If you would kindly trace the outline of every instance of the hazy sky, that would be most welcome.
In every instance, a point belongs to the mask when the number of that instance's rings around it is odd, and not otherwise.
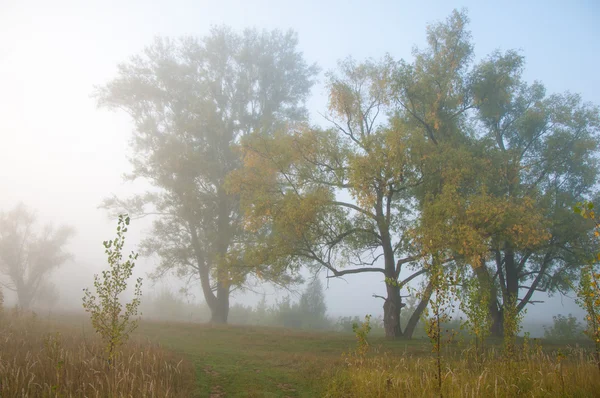
[[[105,264],[101,242],[113,236],[113,225],[97,206],[105,195],[133,193],[137,188],[121,181],[121,175],[130,169],[126,157],[131,126],[126,115],[96,109],[94,100],[90,98],[94,85],[103,84],[115,76],[117,64],[139,52],[157,36],[205,35],[213,24],[226,24],[238,29],[246,27],[293,29],[299,33],[300,46],[307,61],[318,63],[325,71],[335,67],[337,60],[350,55],[360,60],[369,57],[378,58],[388,52],[395,58],[411,58],[411,47],[424,45],[426,24],[447,18],[453,8],[467,7],[477,57],[483,57],[495,49],[520,49],[526,57],[526,79],[543,81],[550,92],[572,91],[581,94],[585,100],[600,104],[600,78],[597,72],[600,55],[599,3],[595,1],[462,1],[230,1],[120,1],[0,0],[0,209],[8,209],[21,200],[38,210],[41,219],[74,225],[79,232],[71,247],[76,259],[54,276],[66,283],[63,297],[79,300],[82,284],[91,285],[92,274]],[[336,314],[380,314],[382,301],[370,297],[374,293],[382,294],[381,276],[348,276],[347,281],[331,281],[327,296],[330,312]],[[565,299],[565,308],[560,307],[560,299],[529,309],[528,318],[547,318],[550,312],[566,313],[576,308]],[[322,86],[316,86],[309,104],[312,121],[322,123],[318,113],[325,111],[326,99]],[[139,223],[131,242],[139,240],[144,225]],[[152,262],[146,261],[139,265],[144,272],[152,270]]]

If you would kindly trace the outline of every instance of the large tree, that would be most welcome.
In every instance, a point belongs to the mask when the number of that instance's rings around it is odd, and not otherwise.
[[[516,300],[519,312],[532,302],[533,292],[560,289],[570,271],[578,266],[585,247],[586,224],[569,213],[569,204],[591,193],[595,172],[597,109],[570,95],[545,97],[539,83],[528,87],[521,80],[522,58],[515,53],[495,54],[475,65],[466,12],[454,11],[446,21],[428,26],[426,48],[414,50],[414,61],[394,61],[387,57],[381,63],[344,61],[337,72],[329,74],[329,131],[304,125],[291,126],[272,137],[252,136],[243,141],[245,168],[230,177],[231,190],[241,192],[246,215],[245,227],[262,237],[255,257],[268,262],[280,256],[308,260],[337,276],[379,272],[386,280],[384,319],[387,337],[411,336],[420,314],[429,301],[433,288],[427,271],[429,264],[476,274],[492,292],[490,310],[495,320],[494,331],[501,334],[502,310],[509,300]],[[420,301],[403,331],[399,322],[402,306],[400,290],[419,275],[425,280]]]
[[[133,154],[131,161],[134,169],[129,178],[146,180],[156,189],[128,200],[108,199],[104,205],[116,209],[124,208],[131,214],[139,216],[153,214],[157,217],[151,234],[142,244],[145,254],[157,254],[161,260],[155,276],[174,270],[181,277],[199,279],[205,299],[212,312],[212,322],[227,322],[230,292],[234,289],[243,286],[252,275],[281,284],[289,283],[292,264],[259,264],[246,258],[244,248],[255,239],[241,228],[238,197],[226,192],[223,186],[226,176],[240,166],[240,157],[234,146],[243,136],[253,132],[267,137],[287,123],[306,119],[307,113],[304,104],[318,69],[313,65],[307,65],[297,47],[297,35],[292,32],[245,30],[241,35],[221,26],[212,30],[209,35],[200,40],[189,37],[178,40],[158,39],[140,55],[119,66],[118,76],[96,92],[100,105],[124,110],[129,113],[135,125],[132,142]]]
[[[384,322],[387,337],[411,336],[431,293],[431,286],[427,287],[420,303],[404,329],[400,323],[400,311],[403,306],[400,291],[405,284],[425,272],[418,260],[420,256],[413,248],[407,233],[412,226],[410,220],[414,213],[411,206],[413,188],[422,182],[410,159],[411,136],[389,123],[390,79],[394,64],[390,59],[359,64],[349,59],[340,63],[339,70],[329,74],[328,82],[330,102],[328,119],[334,127],[328,130],[302,125],[291,126],[270,138],[258,135],[250,136],[243,141],[245,167],[232,174],[229,181],[232,191],[241,193],[247,229],[264,238],[254,249],[264,261],[275,261],[278,256],[288,259],[298,259],[328,270],[333,278],[352,274],[377,273],[387,280],[384,307]],[[412,271],[398,282],[403,267]]]
[[[497,288],[493,296],[490,310],[494,319],[493,333],[501,334],[504,307],[509,300],[516,300],[517,311],[521,311],[531,302],[535,292],[566,292],[569,288],[569,281],[576,277],[578,268],[585,263],[593,247],[590,237],[591,224],[571,212],[572,203],[595,197],[598,191],[594,188],[598,175],[598,134],[600,130],[600,108],[583,102],[579,96],[570,93],[547,95],[544,86],[538,82],[527,84],[522,80],[523,58],[514,52],[494,53],[478,65],[473,76],[473,101],[477,108],[478,135],[489,144],[488,156],[496,172],[489,175],[488,185],[490,196],[513,202],[530,199],[544,226],[545,237],[534,244],[523,248],[501,233],[492,233],[489,242],[491,258],[488,267],[478,269],[478,277],[484,280],[492,280]]]
[[[474,273],[492,292],[490,311],[494,320],[493,333],[502,334],[503,309],[511,300],[520,312],[532,301],[535,292],[552,292],[567,289],[568,280],[582,263],[589,248],[589,225],[572,214],[570,204],[594,195],[593,187],[597,174],[599,111],[597,107],[582,102],[578,95],[567,94],[547,96],[541,83],[526,84],[522,79],[523,57],[513,51],[494,53],[476,65],[472,61],[472,46],[465,13],[454,12],[445,24],[436,24],[429,29],[427,50],[416,52],[414,63],[402,63],[395,76],[395,102],[398,106],[397,121],[408,129],[420,130],[429,144],[418,149],[423,157],[423,175],[430,176],[415,194],[419,203],[421,235],[436,248],[445,247],[464,263],[471,265]]]
[[[46,294],[48,283],[47,279],[50,273],[70,259],[71,255],[65,248],[75,231],[71,227],[63,226],[56,228],[49,224],[37,231],[36,218],[35,213],[22,204],[18,204],[15,208],[10,211],[0,213],[0,272],[5,278],[2,284],[9,290],[16,292],[20,308],[28,309],[40,294]]]

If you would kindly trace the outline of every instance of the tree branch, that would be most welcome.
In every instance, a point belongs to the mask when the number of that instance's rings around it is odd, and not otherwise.
[[[368,211],[361,208],[355,205],[349,203],[338,201],[329,201],[328,204],[340,206],[352,209],[367,216],[372,219],[376,221],[378,220],[377,216]]]
[[[339,271],[335,269],[331,268],[329,268],[334,274],[333,276],[329,276],[326,278],[331,278],[338,277],[349,274],[354,274],[368,272],[376,272],[385,273],[385,269],[381,268],[360,268],[343,270]]]

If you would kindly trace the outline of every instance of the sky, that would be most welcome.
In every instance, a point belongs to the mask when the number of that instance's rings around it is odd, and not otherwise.
[[[470,17],[476,57],[480,59],[494,50],[518,49],[526,58],[525,80],[542,80],[550,93],[569,91],[581,94],[584,100],[600,104],[600,76],[597,72],[600,56],[600,2],[594,1],[381,1],[243,1],[224,0],[214,1],[126,1],[0,0],[0,210],[7,210],[20,201],[37,210],[40,221],[73,225],[78,231],[70,246],[75,258],[52,277],[62,286],[63,304],[80,301],[82,284],[92,285],[92,273],[99,271],[106,263],[101,242],[113,236],[114,224],[98,206],[104,197],[114,195],[124,196],[139,191],[141,186],[122,181],[121,175],[130,170],[128,142],[132,126],[126,115],[97,108],[92,95],[94,88],[116,76],[116,67],[151,44],[155,36],[179,37],[183,35],[204,36],[213,25],[227,25],[239,30],[246,27],[292,29],[299,33],[299,46],[308,62],[317,62],[324,72],[335,67],[337,61],[350,55],[357,59],[380,58],[386,53],[409,60],[413,46],[424,46],[426,25],[445,19],[454,8],[467,8]],[[331,280],[326,295],[330,314],[338,315],[381,314],[382,301],[370,296],[383,293],[382,277],[358,275],[341,280]],[[530,309],[527,317],[531,320],[548,319],[550,313],[579,313],[571,299],[553,298]],[[326,94],[320,82],[314,88],[308,104],[312,122],[324,124],[319,114],[326,109]],[[148,223],[141,222],[134,226],[129,243],[134,248],[149,227]],[[151,272],[155,262],[147,259],[139,262],[138,273]],[[244,295],[233,299],[247,303],[256,302],[256,295]],[[175,281],[165,281],[166,286],[174,288],[180,285]],[[278,296],[268,289],[270,299]]]

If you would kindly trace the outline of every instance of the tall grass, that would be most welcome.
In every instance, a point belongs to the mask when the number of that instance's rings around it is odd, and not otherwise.
[[[80,330],[39,319],[35,315],[4,311],[0,316],[0,397],[165,397],[190,397],[194,395],[195,383],[195,372],[191,364],[155,344],[133,340],[125,344],[116,358],[109,365],[102,342],[94,336],[86,336]]]
[[[479,358],[470,350],[446,352],[442,375],[443,379],[442,396],[450,398],[455,397],[585,397],[598,396],[600,392],[600,381],[592,354],[582,348],[567,348],[564,352],[556,351],[548,353],[540,349],[523,353],[513,361],[505,361],[500,354],[492,349],[487,352],[485,358]],[[399,357],[383,354],[364,357],[353,355],[346,356],[345,366],[333,372],[325,396],[330,397],[428,397],[439,396],[437,370],[434,358],[406,354]]]

